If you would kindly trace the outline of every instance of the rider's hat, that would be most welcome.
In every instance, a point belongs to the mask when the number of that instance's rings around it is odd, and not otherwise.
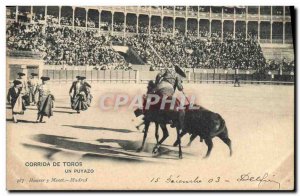
[[[175,72],[181,76],[185,78],[186,78],[186,74],[185,73],[179,66],[175,65]]]
[[[49,79],[51,78],[42,76],[41,79],[42,81],[46,81],[51,80]]]

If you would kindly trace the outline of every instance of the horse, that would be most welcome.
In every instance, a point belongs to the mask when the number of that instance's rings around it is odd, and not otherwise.
[[[152,108],[150,107],[149,109],[144,111],[145,110],[139,109],[135,110],[135,115],[137,116],[141,114],[141,112],[144,116],[144,125],[145,123],[144,134],[143,139],[141,147],[137,149],[137,153],[138,152],[142,151],[144,146],[148,131],[150,123],[154,122],[156,126],[156,129],[155,134],[157,143],[155,147],[153,149],[153,153],[156,153],[160,147],[160,146],[165,140],[169,135],[168,131],[166,127],[167,124],[172,124],[172,126],[176,128],[177,134],[177,138],[179,149],[179,159],[182,159],[182,152],[180,138],[180,133],[182,130],[184,122],[184,111],[178,111],[175,109],[172,110],[168,109],[164,109],[162,110],[156,107]],[[163,137],[158,142],[158,125],[160,126],[163,132]],[[156,105],[160,105],[160,101],[159,103]]]
[[[228,130],[226,126],[225,121],[220,114],[210,111],[200,106],[196,109],[190,110],[185,110],[184,126],[183,130],[180,134],[180,138],[184,136],[185,134],[189,133],[191,136],[189,146],[193,140],[198,136],[205,141],[208,148],[205,158],[209,157],[210,154],[213,147],[212,139],[215,137],[219,137],[228,147],[230,151],[230,157],[232,153],[231,141],[228,134]],[[179,141],[177,140],[172,146],[177,146]]]

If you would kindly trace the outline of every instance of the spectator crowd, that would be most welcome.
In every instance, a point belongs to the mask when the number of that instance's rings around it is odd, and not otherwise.
[[[228,69],[232,68],[263,70],[273,70],[277,69],[281,66],[287,70],[292,70],[294,66],[293,61],[289,63],[286,59],[281,62],[271,61],[266,61],[261,48],[255,36],[249,34],[246,39],[244,34],[240,32],[236,32],[235,36],[231,33],[225,32],[222,40],[219,32],[215,32],[209,35],[205,29],[199,33],[202,38],[197,38],[195,33],[196,29],[191,29],[186,36],[178,30],[175,36],[171,35],[160,35],[161,25],[156,25],[151,31],[151,35],[148,34],[149,30],[147,26],[139,26],[139,34],[124,37],[107,35],[100,35],[97,30],[81,28],[72,28],[65,26],[56,26],[51,24],[57,23],[54,18],[47,18],[53,22],[47,25],[35,23],[36,24],[23,24],[14,22],[8,25],[6,33],[7,47],[10,50],[30,51],[43,53],[45,64],[56,65],[67,65],[80,66],[87,65],[96,67],[100,69],[130,69],[130,65],[125,59],[124,55],[114,50],[111,44],[117,42],[132,47],[142,60],[151,65],[153,70],[166,66],[172,66],[176,65],[186,68],[219,68]],[[124,31],[124,26],[120,24],[114,24],[113,28],[117,31]],[[128,32],[135,32],[135,27],[128,25],[125,30]],[[71,22],[69,18],[62,18],[62,24],[68,24]],[[109,29],[112,27],[108,24],[100,27],[102,29]],[[95,24],[88,20],[88,26],[94,26]],[[169,32],[163,26],[163,32]],[[163,60],[162,62],[157,56],[158,54]],[[77,26],[82,26],[79,20]]]
[[[7,48],[10,50],[18,50],[25,51],[42,52],[44,55],[45,64],[56,65],[74,65],[78,66],[83,65],[87,65],[100,67],[100,69],[104,69],[108,68],[113,69],[128,69],[129,67],[123,56],[113,49],[110,45],[109,39],[104,36],[100,36],[95,30],[77,29],[73,29],[68,27],[46,26],[34,24],[27,25],[18,23],[12,23],[7,29],[6,36],[7,34]]]
[[[223,42],[216,35],[212,35],[212,38],[207,37],[205,40],[196,38],[191,36],[187,37],[179,35],[175,37],[169,36],[162,36],[153,34],[155,35],[138,35],[133,37],[127,38],[128,45],[133,47],[144,61],[152,64],[154,68],[158,68],[163,65],[161,60],[157,58],[157,54],[162,58],[164,62],[171,66],[176,65],[187,68],[221,68],[225,69],[230,68],[251,69],[259,69],[265,67],[266,61],[264,57],[260,46],[254,37],[250,37],[247,39],[241,38],[245,36],[236,36],[240,38],[233,38],[233,35],[227,35]]]

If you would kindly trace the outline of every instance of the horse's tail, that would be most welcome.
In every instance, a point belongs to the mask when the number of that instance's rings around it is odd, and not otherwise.
[[[220,116],[222,115],[217,114],[218,121],[220,121],[220,123],[219,127],[216,132],[212,133],[211,136],[212,137],[214,137],[220,134],[221,133],[226,131],[227,130],[225,120]]]

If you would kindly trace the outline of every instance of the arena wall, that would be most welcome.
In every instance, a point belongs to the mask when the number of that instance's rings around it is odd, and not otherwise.
[[[159,71],[143,71],[133,70],[129,71],[115,70],[43,70],[43,76],[47,76],[51,78],[50,82],[59,83],[70,83],[76,79],[74,78],[78,75],[86,77],[88,82],[95,83],[146,83],[150,80],[154,80],[158,72]],[[233,83],[236,76],[233,72],[220,73],[202,70],[203,71],[197,72],[193,72],[187,71],[187,78],[184,79],[184,82],[189,83]],[[238,76],[242,83],[261,84],[259,83],[268,84],[294,84],[294,75],[290,74],[280,75],[273,72],[269,72],[271,73],[264,75],[245,73],[239,73]]]

